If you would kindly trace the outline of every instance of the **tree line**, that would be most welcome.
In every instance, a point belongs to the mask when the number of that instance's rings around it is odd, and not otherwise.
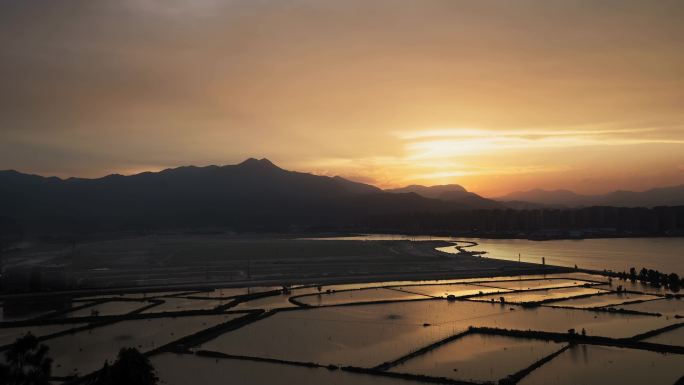
[[[680,278],[677,273],[663,273],[657,270],[643,268],[637,272],[636,267],[631,267],[628,273],[624,271],[616,274],[620,279],[627,280],[634,282],[639,281],[645,284],[649,284],[656,287],[665,287],[674,292],[679,292],[680,288],[684,286],[684,278]]]

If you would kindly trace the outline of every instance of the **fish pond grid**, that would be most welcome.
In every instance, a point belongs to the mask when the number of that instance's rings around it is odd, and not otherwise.
[[[30,331],[50,348],[50,356],[54,359],[52,384],[82,384],[108,361],[112,362],[121,347],[135,347],[150,357],[162,384],[313,384],[349,385],[354,384],[602,384],[606,383],[668,385],[684,382],[684,298],[679,294],[582,272],[551,275],[429,281],[397,281],[362,284],[316,285],[289,287],[224,288],[209,290],[86,295],[70,299],[54,311],[41,311],[26,317],[5,315],[0,322],[0,350],[6,350],[14,340]],[[6,310],[12,308],[6,297],[2,304]]]

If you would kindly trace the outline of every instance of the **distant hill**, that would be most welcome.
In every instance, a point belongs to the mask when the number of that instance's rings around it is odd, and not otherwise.
[[[501,204],[510,209],[517,210],[536,210],[540,209],[561,208],[565,208],[565,206],[557,205],[551,205],[538,203],[534,203],[526,201],[506,201],[504,202],[500,202]]]
[[[475,209],[482,209],[503,208],[505,206],[498,202],[480,196],[467,190],[461,186],[456,184],[450,184],[446,185],[425,186],[421,185],[411,185],[401,188],[384,190],[391,193],[414,193],[426,198],[437,199],[448,202],[458,203]]]
[[[552,190],[534,189],[527,191],[521,191],[510,193],[501,197],[495,198],[496,201],[507,203],[507,204],[515,202],[516,205],[520,205],[524,203],[535,205],[573,207],[586,205],[591,197],[580,195],[568,190]]]
[[[510,206],[515,202],[516,207],[524,203],[550,206],[573,207],[600,206],[629,207],[647,207],[684,205],[684,185],[656,188],[640,192],[626,191],[617,191],[606,194],[596,195],[582,195],[566,190],[555,190],[551,191],[538,189],[511,193],[495,199]]]
[[[684,185],[656,188],[640,192],[624,191],[617,191],[607,194],[599,196],[599,203],[605,205],[632,207],[647,207],[684,205]]]
[[[189,166],[127,176],[111,175],[96,179],[45,177],[25,174],[15,171],[0,171],[0,216],[12,219],[26,228],[71,231],[80,231],[221,226],[242,230],[275,230],[361,223],[376,215],[401,214],[416,212],[435,213],[474,208],[467,199],[457,202],[448,202],[427,198],[411,193],[389,193],[372,186],[338,177],[334,178],[284,170],[265,159],[250,159],[236,165],[199,167]]]
[[[347,192],[360,194],[369,193],[377,193],[382,192],[382,190],[374,186],[362,183],[351,181],[347,179],[337,176],[336,176],[331,179],[336,183],[343,189],[347,191]]]

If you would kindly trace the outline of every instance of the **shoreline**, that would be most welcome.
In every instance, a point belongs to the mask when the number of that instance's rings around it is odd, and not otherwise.
[[[684,238],[684,234],[671,235],[659,233],[657,234],[611,234],[584,235],[579,237],[571,236],[558,236],[536,237],[531,237],[528,235],[515,234],[517,235],[495,234],[469,233],[439,232],[426,232],[416,233],[404,232],[381,231],[377,232],[361,232],[339,233],[331,233],[339,235],[331,235],[338,238],[341,234],[345,234],[341,236],[377,235],[418,236],[448,237],[457,238],[494,239],[523,240],[541,242],[557,240],[578,240],[576,241],[595,239],[628,239],[651,238]],[[325,238],[321,236],[318,238]]]
[[[542,242],[550,240],[571,240],[606,239],[665,238],[684,238],[684,233],[678,234],[649,233],[639,234],[612,234],[608,233],[591,235],[573,236],[556,236],[532,237],[528,234],[519,233],[515,234],[476,233],[444,231],[426,231],[416,232],[388,230],[348,231],[344,230],[289,232],[238,232],[222,228],[218,229],[206,228],[208,229],[184,230],[132,231],[118,231],[94,233],[85,238],[77,240],[76,244],[133,238],[148,237],[187,236],[222,236],[239,239],[250,238],[312,239],[325,239],[372,235],[382,235],[440,237],[461,238],[525,240]],[[48,236],[27,233],[25,239],[4,245],[1,251],[6,253],[21,249],[19,245],[30,243],[45,244],[74,244],[74,237],[68,234]]]
[[[522,276],[572,272],[580,272],[605,276],[616,276],[621,272],[610,269],[580,268],[568,266],[530,262],[520,262],[510,259],[490,257],[487,251],[472,250],[481,243],[471,240],[462,240],[420,239],[372,240],[356,239],[358,243],[375,242],[389,244],[386,253],[390,258],[386,261],[404,262],[407,255],[415,264],[399,264],[399,269],[389,270],[374,270],[370,267],[377,263],[358,254],[345,264],[354,262],[358,271],[354,272],[325,262],[325,254],[321,254],[322,260],[310,260],[314,270],[298,272],[288,272],[284,270],[281,277],[268,277],[253,271],[256,276],[224,280],[204,281],[197,275],[194,281],[181,282],[168,278],[168,282],[144,285],[100,286],[91,286],[62,290],[11,292],[0,293],[0,300],[54,298],[84,295],[111,295],[134,293],[168,291],[202,291],[220,288],[239,288],[267,286],[316,285],[366,283],[389,281],[413,281]],[[267,269],[281,269],[279,260],[266,260],[252,260],[253,268],[257,264],[267,264]],[[437,265],[424,259],[441,260],[444,266],[451,266],[451,269],[436,269]],[[403,244],[406,255],[396,257],[390,253]],[[382,234],[354,234],[359,237],[370,236],[382,236]],[[268,240],[254,238],[249,241],[267,242]],[[341,241],[354,241],[354,239],[339,240],[332,237],[326,239]],[[444,249],[453,247],[456,252],[445,251]],[[162,269],[155,274],[164,274]],[[316,242],[327,238],[316,238]],[[336,244],[331,244],[334,250]],[[315,240],[310,238],[302,240]]]
[[[574,269],[560,266],[547,265],[544,267],[540,266],[517,270],[503,269],[494,270],[490,269],[484,270],[477,270],[458,273],[432,272],[393,274],[386,274],[363,276],[356,275],[352,276],[347,276],[312,278],[294,278],[282,280],[275,279],[269,280],[248,280],[202,284],[194,283],[171,285],[136,286],[106,289],[88,288],[74,290],[8,294],[0,294],[0,300],[17,299],[25,299],[55,297],[75,297],[84,295],[93,296],[113,294],[118,295],[137,293],[153,293],[163,291],[204,291],[223,288],[242,288],[280,286],[307,285],[355,284],[396,281],[421,281],[444,280],[474,278],[509,277],[563,273],[579,271]]]
[[[323,270],[315,277],[299,276],[268,279],[250,279],[210,282],[195,282],[168,284],[114,287],[107,288],[87,287],[77,289],[34,292],[6,293],[0,294],[0,300],[37,299],[67,297],[76,297],[85,294],[90,296],[97,295],[120,295],[134,293],[152,293],[162,291],[204,291],[222,288],[239,288],[279,286],[347,284],[393,281],[424,281],[475,278],[508,277],[574,272],[579,270],[567,267],[526,262],[520,262],[494,258],[486,258],[488,265],[492,263],[499,266],[477,268],[458,271],[446,271],[438,270],[395,272],[367,274],[357,274],[326,276],[329,272]],[[382,242],[417,243],[417,250],[428,251],[434,258],[466,258],[466,260],[479,260],[484,252],[464,250],[479,245],[473,241],[459,241],[425,240],[413,241],[399,240]],[[450,253],[439,249],[454,246],[458,253]]]

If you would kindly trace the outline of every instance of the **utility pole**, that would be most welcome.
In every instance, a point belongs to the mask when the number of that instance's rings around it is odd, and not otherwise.
[[[0,240],[0,292],[4,291],[3,290],[4,277],[3,276],[4,271],[3,268],[3,244],[1,238]]]
[[[251,259],[248,259],[247,264],[247,277],[249,281],[251,279],[251,275],[250,266]]]

